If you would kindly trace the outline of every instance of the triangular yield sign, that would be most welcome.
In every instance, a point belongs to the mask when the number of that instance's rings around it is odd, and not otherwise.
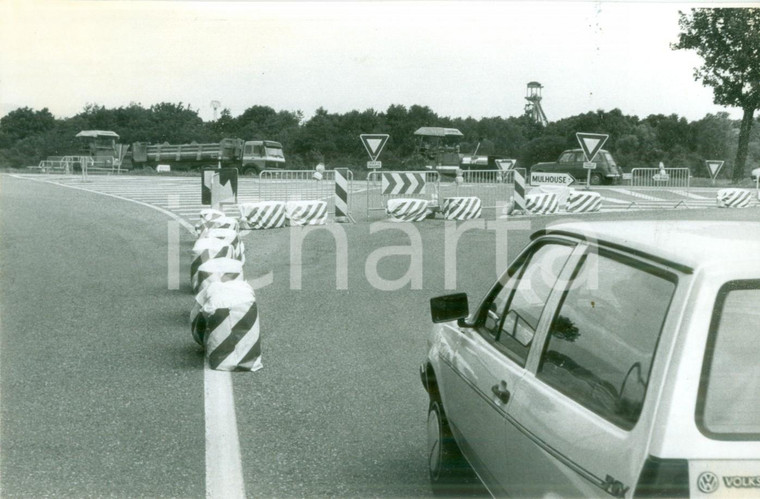
[[[372,161],[376,161],[376,160],[386,143],[389,137],[389,134],[361,134],[360,137]]]
[[[495,159],[496,164],[499,166],[500,170],[505,171],[507,171],[513,168],[517,160],[513,159]]]
[[[725,161],[715,160],[706,160],[706,164],[711,175],[714,180],[722,167]]]
[[[576,135],[578,141],[583,151],[587,161],[591,162],[602,147],[608,138],[608,134],[578,133]]]

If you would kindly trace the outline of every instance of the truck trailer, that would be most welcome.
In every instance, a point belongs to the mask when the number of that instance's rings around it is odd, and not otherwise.
[[[207,143],[171,144],[167,143],[157,144],[149,144],[137,142],[132,145],[125,162],[131,161],[132,168],[153,167],[160,165],[169,165],[172,171],[183,171],[197,169],[204,166],[211,166],[234,167],[238,168],[241,174],[257,174],[266,169],[283,169],[285,165],[285,159],[281,144],[275,141],[263,140],[244,141],[236,138],[225,138],[219,142]]]

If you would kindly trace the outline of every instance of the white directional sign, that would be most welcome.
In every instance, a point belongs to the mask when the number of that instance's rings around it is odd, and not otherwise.
[[[508,171],[515,167],[516,161],[515,159],[495,159],[494,161],[501,171]]]
[[[712,179],[715,179],[717,175],[721,169],[725,161],[715,160],[706,160],[705,162],[708,169],[711,175]]]
[[[530,185],[552,185],[567,186],[573,183],[576,180],[570,174],[564,173],[554,173],[532,172],[530,174]]]
[[[608,138],[608,134],[582,133],[576,133],[576,137],[586,157],[586,162],[592,162],[594,158]]]
[[[389,137],[389,134],[361,134],[360,137],[368,153],[371,160],[375,162],[386,143]]]

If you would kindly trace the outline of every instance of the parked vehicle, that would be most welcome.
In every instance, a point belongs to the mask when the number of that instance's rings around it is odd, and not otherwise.
[[[217,143],[157,144],[134,143],[127,155],[126,162],[130,160],[133,167],[155,167],[160,164],[169,164],[172,170],[186,170],[197,169],[203,166],[239,167],[241,174],[257,174],[266,169],[284,169],[285,161],[281,143],[265,140],[244,141],[236,138],[226,138]]]
[[[435,170],[443,174],[455,175],[457,170],[460,166],[462,155],[460,154],[459,143],[463,135],[458,129],[454,128],[432,127],[421,127],[414,132],[416,138],[416,150],[426,163],[427,167]]]
[[[541,162],[534,165],[530,168],[530,172],[555,173],[566,173],[572,175],[575,179],[576,183],[584,183],[589,179],[588,170],[584,168],[585,156],[581,148],[563,151],[556,162]],[[619,182],[622,178],[622,170],[618,166],[609,152],[605,150],[600,150],[594,158],[595,168],[591,170],[590,181],[590,185],[610,184]]]
[[[760,222],[627,221],[560,225],[534,233],[530,242],[471,313],[465,293],[431,299],[434,327],[428,340],[429,350],[421,368],[422,382],[429,395],[428,432],[429,471],[434,488],[445,488],[463,455],[491,494],[521,497],[663,497],[706,496],[717,491],[712,497],[756,496],[760,493],[760,342]]]

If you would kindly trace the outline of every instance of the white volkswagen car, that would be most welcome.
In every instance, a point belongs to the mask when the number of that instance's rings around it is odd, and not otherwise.
[[[445,490],[463,461],[471,466],[491,494],[524,497],[647,497],[760,497],[760,222],[646,222],[566,224],[535,233],[530,243],[470,313],[466,294],[455,294],[430,300],[434,326],[420,376],[429,395],[428,434],[430,476],[435,490]]]

